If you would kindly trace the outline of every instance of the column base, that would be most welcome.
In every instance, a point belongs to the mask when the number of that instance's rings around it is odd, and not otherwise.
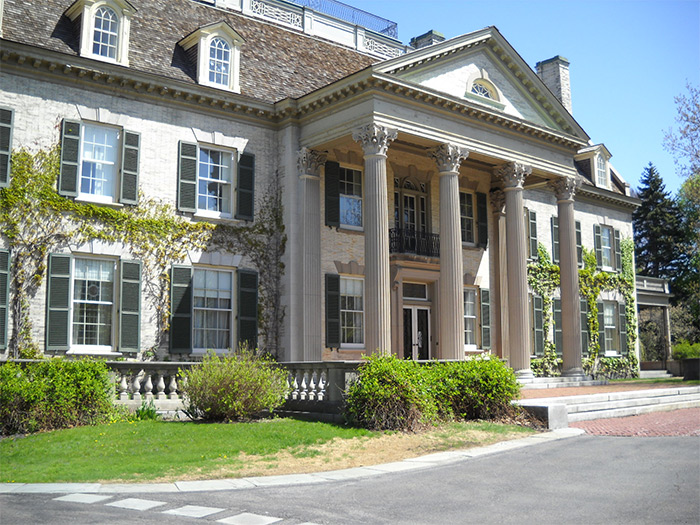
[[[515,373],[516,377],[518,380],[525,379],[534,379],[534,374],[531,369],[527,369],[516,370]]]
[[[586,377],[582,369],[577,367],[562,371],[561,377],[576,378],[585,379]]]

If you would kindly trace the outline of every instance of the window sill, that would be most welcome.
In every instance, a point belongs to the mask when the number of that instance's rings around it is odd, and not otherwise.
[[[604,357],[622,357],[622,354],[621,354],[616,351],[605,351]]]
[[[345,344],[341,344],[340,349],[343,350],[365,350],[365,346],[364,343],[358,344],[351,344],[347,343]]]
[[[210,220],[218,222],[240,222],[231,214],[225,214],[213,212],[198,211],[193,214],[193,217],[199,219]]]
[[[116,209],[125,207],[123,203],[116,202],[113,200],[102,199],[88,194],[79,194],[75,199],[76,202],[81,202],[90,204],[94,204],[108,206]]]
[[[87,355],[105,357],[119,357],[123,356],[123,353],[110,350],[106,351],[95,348],[86,347],[84,348],[74,348],[66,352],[66,355]]]

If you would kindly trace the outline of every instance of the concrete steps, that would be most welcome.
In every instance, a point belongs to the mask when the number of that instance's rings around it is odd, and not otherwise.
[[[647,379],[667,378],[671,378],[674,376],[665,370],[642,370],[638,373],[640,374],[640,378]]]
[[[572,377],[558,377],[540,378],[518,379],[522,389],[543,389],[588,386],[595,386],[608,384],[608,380],[593,380],[588,378]]]
[[[564,428],[571,422],[618,417],[624,417],[652,412],[687,408],[700,407],[700,386],[693,386],[605,393],[576,396],[569,396],[521,400],[519,404],[535,415],[547,421],[549,428]]]

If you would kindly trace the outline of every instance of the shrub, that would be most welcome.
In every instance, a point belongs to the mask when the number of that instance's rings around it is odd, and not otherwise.
[[[200,363],[185,371],[179,370],[183,380],[181,390],[186,395],[186,405],[185,412],[193,419],[200,418],[207,421],[234,421],[248,419],[266,409],[271,411],[283,404],[288,391],[286,370],[275,367],[270,359],[257,356],[253,353],[244,349],[221,357],[212,352],[208,353]]]
[[[112,396],[113,392],[108,369],[103,362],[86,359],[76,360],[51,359],[35,363],[20,364],[9,362],[0,367],[0,434],[9,434],[35,432],[98,423],[106,420],[113,411]]]
[[[690,342],[686,341],[681,341],[681,342],[673,346],[672,356],[674,360],[679,360],[693,358],[700,358],[700,343],[691,344]]]
[[[348,423],[373,430],[393,430],[414,431],[436,420],[438,411],[433,395],[430,391],[429,379],[422,366],[411,360],[401,360],[393,356],[375,356],[367,357],[358,370],[358,376],[350,385],[346,393],[344,412],[345,418]]]

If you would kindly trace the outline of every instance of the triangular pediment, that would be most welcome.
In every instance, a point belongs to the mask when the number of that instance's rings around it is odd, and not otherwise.
[[[447,98],[463,100],[465,104],[500,113],[542,127],[576,136],[586,141],[588,137],[568,111],[540,80],[536,74],[493,26],[483,30],[458,37],[414,51],[374,66],[374,72],[395,78],[402,83],[412,84],[434,93],[444,94]]]

